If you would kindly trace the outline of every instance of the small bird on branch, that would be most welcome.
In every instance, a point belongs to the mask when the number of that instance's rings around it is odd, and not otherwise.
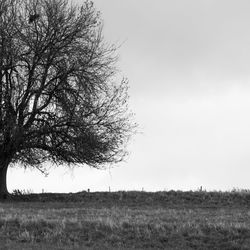
[[[34,15],[30,15],[29,19],[29,23],[32,23],[33,22],[41,16],[38,14],[32,14]]]

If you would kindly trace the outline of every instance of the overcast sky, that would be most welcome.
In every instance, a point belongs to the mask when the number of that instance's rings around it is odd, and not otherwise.
[[[173,1],[167,0],[94,0],[95,6],[101,12],[104,23],[104,36],[106,41],[122,45],[119,50],[120,58],[118,65],[122,75],[128,78],[130,83],[130,105],[135,114],[141,133],[134,137],[129,146],[130,155],[126,162],[109,170],[103,171],[86,168],[70,171],[66,168],[52,171],[49,177],[45,178],[35,171],[27,171],[11,169],[8,175],[9,189],[19,188],[30,189],[34,191],[72,192],[89,189],[94,191],[112,190],[142,190],[151,191],[177,189],[182,190],[194,190],[201,186],[208,190],[230,190],[234,188],[250,188],[250,72],[250,1],[246,0],[177,0]]]

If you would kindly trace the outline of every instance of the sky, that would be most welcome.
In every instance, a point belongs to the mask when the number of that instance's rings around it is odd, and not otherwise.
[[[129,78],[130,109],[134,112],[140,133],[133,137],[128,147],[130,154],[126,161],[106,170],[97,170],[86,167],[74,169],[63,168],[57,169],[51,168],[50,175],[46,178],[37,171],[14,168],[8,171],[8,190],[19,189],[30,190],[34,192],[75,192],[89,189],[93,191],[142,190],[148,191],[179,190],[196,190],[201,186],[207,190],[215,190],[250,189],[249,177],[250,173],[250,14],[250,1],[246,0],[174,0],[125,0],[94,0],[95,8],[100,11],[104,24],[103,33],[106,41],[119,45],[118,53],[120,56],[117,65],[120,70],[120,75]]]

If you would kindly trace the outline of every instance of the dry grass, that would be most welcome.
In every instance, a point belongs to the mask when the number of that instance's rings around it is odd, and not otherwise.
[[[216,207],[187,207],[176,204],[172,207],[156,206],[149,206],[147,201],[143,204],[138,205],[134,202],[133,206],[129,206],[117,205],[115,201],[113,202],[114,206],[110,206],[110,201],[106,207],[100,201],[98,206],[90,206],[98,203],[93,203],[83,200],[79,202],[12,202],[0,204],[0,245],[5,247],[4,249],[250,249],[250,209],[246,206],[241,208],[237,206],[227,207],[220,206]]]

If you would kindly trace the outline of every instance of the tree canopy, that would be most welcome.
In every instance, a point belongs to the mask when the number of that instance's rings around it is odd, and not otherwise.
[[[107,164],[119,162],[123,159],[126,153],[125,146],[135,126],[130,119],[132,115],[128,108],[128,82],[124,79],[116,83],[116,75],[117,71],[115,65],[117,59],[115,46],[105,43],[102,34],[102,23],[99,12],[96,11],[92,2],[88,1],[83,2],[81,6],[77,6],[67,0],[1,0],[0,5],[0,194],[3,190],[4,182],[3,177],[10,163],[19,163],[23,166],[32,166],[41,170],[44,162],[48,161],[60,164],[85,164],[97,168],[103,167]]]

